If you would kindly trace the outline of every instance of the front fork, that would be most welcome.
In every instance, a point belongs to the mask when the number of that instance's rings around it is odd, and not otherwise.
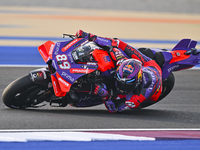
[[[50,71],[46,68],[39,68],[41,69],[37,69],[30,72],[29,75],[30,80],[37,85],[38,85],[45,89],[50,89],[50,90],[52,93],[53,94],[48,101],[49,101],[51,106],[62,107],[63,107],[67,106],[68,102],[66,101],[66,97],[56,97],[53,90],[53,84],[52,86],[51,76],[50,78],[51,74]],[[58,105],[53,105],[56,104]]]

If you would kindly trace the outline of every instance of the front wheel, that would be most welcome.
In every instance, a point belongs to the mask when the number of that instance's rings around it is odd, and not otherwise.
[[[2,99],[4,103],[7,107],[14,108],[20,108],[33,107],[40,103],[41,103],[50,95],[52,95],[50,90],[48,89],[46,89],[41,86],[35,84],[30,80],[29,75],[27,75],[17,79],[8,85],[3,92],[2,97]]]

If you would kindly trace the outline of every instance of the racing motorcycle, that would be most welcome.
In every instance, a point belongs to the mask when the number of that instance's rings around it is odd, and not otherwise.
[[[30,107],[34,108],[41,107],[47,104],[53,106],[64,107],[69,104],[75,107],[88,107],[102,104],[103,100],[92,92],[94,87],[95,82],[100,81],[104,82],[108,87],[113,99],[116,99],[117,95],[113,85],[114,80],[113,76],[115,72],[115,65],[109,53],[113,47],[107,46],[102,47],[93,42],[83,38],[76,38],[73,35],[63,34],[64,36],[68,36],[69,40],[55,43],[51,41],[48,41],[38,47],[39,52],[47,65],[47,67],[31,71],[30,73],[17,79],[8,85],[3,92],[2,97],[3,102],[7,107],[24,109]],[[189,39],[182,39],[172,50],[160,49],[139,48],[138,50],[149,57],[155,60],[161,68],[162,70],[163,89],[158,101],[159,101],[168,95],[173,88],[175,79],[172,72],[190,68],[196,65],[200,64],[200,51],[196,49],[197,41]],[[141,105],[141,108],[143,108],[153,104],[153,103],[144,101]]]

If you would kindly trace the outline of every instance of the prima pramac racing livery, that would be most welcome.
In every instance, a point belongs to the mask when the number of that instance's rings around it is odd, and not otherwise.
[[[72,35],[64,34],[72,38],[70,40],[55,43],[51,41],[48,41],[38,47],[38,49],[43,59],[48,66],[47,68],[42,68],[32,71],[28,74],[15,80],[6,87],[2,95],[2,100],[7,107],[24,109],[30,107],[36,108],[49,104],[52,106],[64,107],[69,104],[75,107],[86,107],[98,105],[103,103],[103,100],[97,95],[93,93],[94,85],[97,81],[101,81],[105,83],[114,99],[116,94],[113,84],[113,77],[115,73],[116,67],[109,52],[111,51],[113,47],[107,46],[102,47],[93,42],[83,38],[76,38]],[[149,57],[156,61],[162,71],[162,81],[163,89],[158,101],[168,95],[173,88],[174,84],[174,76],[172,72],[190,68],[196,65],[200,64],[200,51],[196,49],[197,41],[189,39],[182,39],[172,50],[140,48],[138,50]],[[141,103],[141,108],[154,104],[145,101]]]

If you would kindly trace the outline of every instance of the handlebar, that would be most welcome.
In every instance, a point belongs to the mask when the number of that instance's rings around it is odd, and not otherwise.
[[[67,37],[65,36],[72,38],[74,40],[76,38],[75,35],[67,34],[63,34],[63,38]]]

